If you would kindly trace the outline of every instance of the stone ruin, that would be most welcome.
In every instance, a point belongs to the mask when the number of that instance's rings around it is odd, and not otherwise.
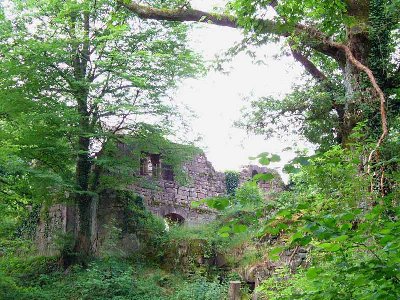
[[[202,152],[182,166],[189,180],[189,184],[185,185],[179,184],[175,177],[172,167],[163,163],[161,154],[146,154],[140,162],[139,178],[144,179],[127,187],[143,198],[145,207],[155,215],[183,224],[192,225],[207,223],[216,218],[218,213],[204,205],[194,208],[190,203],[206,198],[226,195],[225,173],[217,172]],[[94,248],[99,250],[107,239],[110,232],[109,228],[118,228],[120,237],[117,248],[127,252],[135,251],[138,244],[132,231],[123,221],[129,213],[127,205],[113,193],[108,191],[104,193],[94,202],[93,209],[92,232]],[[57,204],[47,208],[46,217],[39,220],[35,236],[35,241],[40,252],[47,255],[54,255],[57,251],[55,241],[58,235],[67,232],[67,205]],[[284,185],[278,173],[264,167],[250,165],[244,167],[239,175],[239,185],[251,179],[255,174],[272,172],[276,175],[274,180],[267,182],[259,183],[260,188],[264,191],[267,197],[272,192],[282,191]],[[142,182],[152,182],[151,186]]]
[[[173,172],[171,167],[163,164],[159,155],[149,154],[141,163],[140,174],[155,183],[155,187],[152,189],[138,185],[129,186],[132,190],[142,196],[145,201],[146,207],[152,212],[160,217],[169,218],[180,223],[184,223],[190,225],[194,225],[212,221],[216,216],[216,212],[204,206],[193,208],[190,202],[201,200],[206,198],[226,195],[225,173],[217,172],[203,153],[197,155],[190,161],[186,163],[183,167],[190,181],[188,185],[184,186],[175,181]],[[266,197],[272,192],[281,191],[283,187],[283,183],[279,175],[276,171],[254,165],[249,165],[242,168],[239,177],[239,185],[251,179],[254,175],[262,173],[272,173],[276,176],[274,180],[266,182],[259,182],[259,186],[265,193]]]

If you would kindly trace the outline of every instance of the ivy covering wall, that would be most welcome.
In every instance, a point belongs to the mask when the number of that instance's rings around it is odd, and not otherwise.
[[[236,189],[238,188],[239,184],[239,173],[235,171],[226,171],[225,173],[225,177],[227,194],[232,196],[235,195]]]

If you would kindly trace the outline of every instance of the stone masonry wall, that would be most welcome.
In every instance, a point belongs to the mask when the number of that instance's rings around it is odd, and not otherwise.
[[[130,189],[143,197],[146,207],[153,213],[161,217],[178,216],[185,224],[192,225],[207,223],[216,218],[216,212],[204,205],[196,208],[191,207],[192,202],[206,198],[225,195],[226,193],[225,174],[215,170],[204,154],[199,154],[183,166],[189,178],[189,183],[186,187],[173,180],[158,179],[153,178],[154,173],[163,174],[161,172],[148,169],[146,174],[142,176],[141,184],[130,185]],[[93,217],[92,224],[93,245],[96,250],[101,252],[111,228],[117,227],[121,230],[122,238],[121,243],[117,243],[119,249],[137,249],[137,242],[135,236],[131,236],[130,230],[126,230],[126,224],[121,223],[127,213],[126,205],[115,197],[113,193],[105,193],[92,204]],[[67,206],[57,203],[49,208],[45,218],[41,219],[37,227],[35,240],[41,253],[51,255],[57,252],[54,241],[57,234],[66,232],[67,214]],[[283,183],[276,171],[262,167],[250,165],[243,168],[240,173],[239,184],[251,179],[255,173],[273,173],[277,175],[274,180],[258,184],[266,193],[267,200],[270,191],[282,191]],[[164,176],[156,176],[161,179]]]
[[[204,206],[197,208],[191,208],[191,202],[206,198],[218,196],[226,194],[225,174],[216,171],[204,154],[199,154],[183,166],[190,180],[189,186],[182,186],[173,180],[151,179],[151,175],[147,176],[149,181],[152,181],[155,186],[152,189],[145,185],[132,185],[131,189],[141,195],[145,200],[147,208],[155,214],[164,217],[170,214],[177,214],[185,219],[185,223],[191,225],[199,224],[208,222],[216,217],[215,212]],[[239,185],[251,179],[254,174],[267,173],[273,173],[276,179],[266,182],[259,182],[259,186],[265,193],[267,200],[271,192],[278,192],[283,190],[283,183],[280,176],[276,171],[263,167],[252,165],[243,167],[240,173],[239,180]]]
[[[147,208],[155,214],[163,217],[173,213],[181,216],[185,219],[185,223],[192,225],[208,222],[215,218],[215,213],[206,207],[196,208],[191,208],[191,202],[202,199],[226,194],[225,179],[225,175],[220,172],[216,172],[212,165],[207,159],[203,153],[194,157],[194,159],[184,165],[184,169],[187,173],[190,182],[187,187],[179,185],[176,181],[159,179],[155,181],[153,179],[154,187],[149,189],[145,184],[139,185],[132,185],[131,189],[136,192],[144,198]]]
[[[249,166],[244,166],[240,173],[239,180],[239,185],[241,185],[245,182],[252,178],[254,175],[259,174],[272,173],[275,177],[273,180],[264,182],[263,181],[259,181],[258,185],[265,194],[267,200],[272,192],[279,192],[284,190],[284,184],[278,172],[274,170],[265,167],[261,167],[256,165],[247,165]]]

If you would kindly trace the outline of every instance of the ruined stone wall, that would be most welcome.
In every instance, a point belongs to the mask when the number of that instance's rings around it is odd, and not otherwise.
[[[185,219],[185,223],[191,225],[205,223],[210,221],[215,218],[215,213],[211,210],[205,207],[195,209],[191,207],[191,202],[207,198],[226,194],[225,177],[224,173],[216,172],[212,165],[207,159],[204,154],[199,154],[192,160],[184,165],[184,169],[188,176],[189,182],[188,186],[181,186],[178,182],[171,180],[165,180],[161,179],[155,180],[149,177],[147,183],[131,185],[131,189],[136,192],[144,198],[146,205],[150,211],[157,215],[163,217],[173,213],[181,216]]]
[[[140,183],[133,184],[129,188],[143,197],[146,207],[153,213],[161,217],[176,215],[183,219],[185,224],[194,225],[207,223],[213,220],[217,215],[215,211],[204,205],[193,208],[191,203],[205,198],[226,195],[225,174],[215,170],[204,154],[199,154],[183,166],[190,183],[184,186],[173,180],[162,179],[162,169],[158,173],[149,168]],[[97,253],[107,250],[107,242],[114,231],[122,240],[113,243],[119,249],[128,253],[130,249],[137,249],[138,243],[136,237],[127,226],[125,221],[129,219],[127,205],[124,200],[119,198],[112,191],[101,194],[99,199],[94,199],[91,209],[93,217],[91,230],[93,239],[92,244]],[[58,233],[66,233],[67,215],[67,206],[60,204],[50,206],[43,214],[47,217],[41,219],[38,225],[35,239],[41,253],[49,255],[55,254],[57,250],[55,244]],[[240,185],[251,179],[255,173],[273,173],[277,175],[274,180],[266,182],[260,182],[259,186],[264,190],[267,199],[271,191],[281,191],[284,185],[277,172],[266,168],[252,165],[246,167],[240,172],[239,181]],[[156,173],[158,179],[153,178]]]
[[[60,204],[56,204],[49,207],[44,207],[41,209],[39,221],[35,232],[34,241],[38,249],[41,254],[50,256],[58,254],[58,250],[57,243],[56,239],[62,234],[66,232],[66,222],[67,206]]]
[[[253,165],[247,165],[249,166],[244,166],[240,173],[239,180],[239,186],[245,182],[251,179],[254,175],[259,174],[264,174],[269,173],[274,174],[275,178],[269,181],[258,181],[258,185],[265,195],[266,199],[270,197],[272,193],[283,191],[284,187],[284,184],[278,172],[274,170],[264,167]]]

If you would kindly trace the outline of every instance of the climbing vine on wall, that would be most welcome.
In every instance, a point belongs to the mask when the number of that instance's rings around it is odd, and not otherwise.
[[[235,195],[235,192],[237,188],[239,185],[239,173],[234,171],[226,171],[225,174],[225,178],[227,194],[230,195]]]

